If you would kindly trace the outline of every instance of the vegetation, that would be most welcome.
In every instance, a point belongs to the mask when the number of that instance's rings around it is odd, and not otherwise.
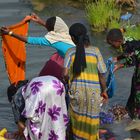
[[[119,20],[121,12],[121,10],[117,8],[116,4],[115,4],[114,0],[95,0],[95,2],[87,2],[86,5],[86,15],[89,22],[93,31],[95,31],[100,32],[105,30],[109,28],[119,27],[120,26],[119,24]]]
[[[124,34],[125,36],[129,36],[135,38],[136,39],[140,39],[140,25],[133,25],[135,26],[130,25],[126,27],[126,32]]]

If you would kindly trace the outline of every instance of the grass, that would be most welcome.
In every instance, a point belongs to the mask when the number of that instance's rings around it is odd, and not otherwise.
[[[126,32],[124,34],[125,36],[129,36],[134,38],[140,40],[140,25],[136,25],[134,26],[130,25],[126,27]]]
[[[86,5],[85,9],[86,11],[86,15],[89,22],[91,26],[92,30],[99,32],[103,31],[111,27],[112,28],[117,27],[119,26],[118,22],[119,24],[120,13],[121,15],[121,10],[116,7],[114,0],[106,0],[108,1],[102,0],[95,0],[95,2],[87,2]]]

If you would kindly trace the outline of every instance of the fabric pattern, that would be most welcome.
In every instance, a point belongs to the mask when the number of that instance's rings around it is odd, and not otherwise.
[[[24,98],[25,102],[25,108],[22,113],[27,119],[26,123],[26,127],[24,131],[24,134],[26,138],[26,140],[65,140],[66,138],[66,132],[67,124],[69,119],[68,118],[65,100],[65,90],[64,86],[57,78],[50,76],[41,76],[43,77],[39,77],[32,79],[30,83],[22,88],[22,94]]]
[[[87,68],[82,72],[78,78],[73,79],[72,70],[75,54],[76,49],[75,48],[69,49],[69,50],[66,54],[64,62],[64,67],[69,68],[69,75],[70,79],[69,84],[70,89],[69,92],[70,103],[69,108],[70,121],[71,125],[72,140],[98,140],[99,138],[98,132],[99,128],[99,116],[101,99],[100,92],[101,94],[101,89],[99,81],[98,72],[98,70],[101,74],[106,72],[106,67],[101,54],[98,48],[92,47],[90,47],[85,49],[86,56]]]
[[[135,119],[139,118],[140,120],[140,41],[134,40],[132,41],[127,41],[123,46],[123,50],[124,50],[122,59],[119,61],[123,60],[123,62],[125,66],[125,67],[129,67],[133,66],[135,67],[133,76],[132,81],[131,89],[131,93],[128,100],[126,107],[128,111],[131,118]]]

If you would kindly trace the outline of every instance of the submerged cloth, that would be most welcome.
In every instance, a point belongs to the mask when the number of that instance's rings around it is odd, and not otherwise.
[[[63,81],[62,73],[63,69],[64,60],[58,53],[54,53],[51,57],[49,61],[47,61],[45,65],[42,69],[39,74],[39,76],[50,75],[52,75],[56,77],[60,80]]]
[[[132,77],[131,91],[130,95],[128,99],[127,106],[126,104],[126,109],[127,109],[129,114],[132,119],[140,119],[140,40],[133,40],[131,41],[127,41],[122,45],[123,47],[123,54],[120,56],[118,56],[118,60],[123,63],[125,67],[129,67],[134,66],[135,69],[134,70],[133,79]]]
[[[26,52],[25,43],[14,38],[8,35],[2,35],[2,51],[4,58],[5,63],[6,65],[6,69],[10,83],[16,83],[21,80],[24,80],[25,78],[25,68],[26,56]],[[15,33],[25,36],[27,36],[28,27],[28,23],[27,21],[23,19],[22,21],[17,24],[8,27],[8,28]]]
[[[65,90],[64,86],[57,78],[50,76],[40,76],[42,77],[33,78],[27,85],[22,88],[22,94],[25,101],[25,107],[22,113],[27,119],[26,123],[26,127],[24,131],[24,133],[26,140],[65,140],[66,136],[66,132],[67,124],[69,119],[68,118],[65,100]]]
[[[72,78],[73,76],[72,72],[72,68],[75,56],[76,48],[69,49],[64,60],[64,67],[69,69],[69,75],[70,79],[73,79],[69,84],[70,89],[69,90],[69,96],[70,100],[69,111],[70,116],[71,132],[73,140],[98,140],[99,138],[99,117],[101,98],[100,93],[101,95],[101,89],[99,80],[98,71],[101,73],[105,73],[106,71],[106,66],[104,62],[101,54],[98,48],[94,47],[88,47],[90,48],[85,48],[86,59],[87,67],[78,77],[79,78]]]
[[[115,80],[115,76],[113,71],[114,67],[114,62],[113,64],[112,58],[109,58],[106,63],[106,66],[108,70],[107,83],[106,81],[107,89],[107,93],[109,98],[112,98],[115,92],[115,87],[116,85]]]

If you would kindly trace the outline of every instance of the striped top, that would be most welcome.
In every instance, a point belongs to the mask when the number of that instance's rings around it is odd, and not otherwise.
[[[94,47],[87,47],[89,48],[85,48],[86,59],[87,67],[83,72],[81,72],[80,76],[79,76],[71,82],[74,83],[75,83],[77,87],[78,85],[81,86],[90,86],[94,87],[93,86],[98,89],[99,88],[100,88],[99,78],[98,75],[98,70],[101,73],[105,73],[106,71],[106,66],[103,60],[103,58],[98,48]],[[75,56],[76,48],[72,48],[68,50],[65,57],[64,63],[64,67],[69,69],[69,74],[70,80],[72,79],[73,75],[72,76],[73,64]]]

